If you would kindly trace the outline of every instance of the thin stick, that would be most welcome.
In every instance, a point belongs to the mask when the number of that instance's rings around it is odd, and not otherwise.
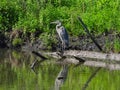
[[[80,17],[78,17],[78,19],[82,25],[85,31],[90,37],[95,44],[101,52],[102,51],[103,51],[99,44],[97,42],[90,33],[86,25],[85,25]]]

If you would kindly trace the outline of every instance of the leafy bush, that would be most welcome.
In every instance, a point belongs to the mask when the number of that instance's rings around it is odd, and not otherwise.
[[[18,13],[17,8],[15,8],[14,6],[12,6],[12,4],[9,4],[9,2],[5,2],[5,1],[4,2],[1,2],[1,4],[0,4],[0,30],[6,31],[6,30],[11,30],[12,29],[12,27],[18,21],[18,14],[20,14]],[[5,3],[4,2],[5,2]]]
[[[83,34],[84,32],[81,30],[79,29],[82,29],[80,25],[78,24],[77,17],[78,16],[80,15],[85,23],[89,27],[90,31],[94,31],[97,33],[101,33],[105,31],[106,29],[110,30],[111,29],[117,29],[119,30],[120,25],[119,21],[120,23],[119,15],[120,17],[119,9],[120,11],[119,5],[120,1],[116,0],[117,1],[105,0],[98,0],[100,1],[92,0],[94,1],[88,0],[84,0],[80,1],[76,0],[57,0],[59,1],[52,0],[48,1],[40,0],[36,1],[30,0],[25,0],[27,1],[22,0],[18,1],[14,0],[8,1],[10,0],[2,0],[0,4],[0,29],[2,30],[6,30],[13,27],[13,26],[17,28],[19,27],[23,27],[24,28],[24,32],[35,32],[35,28],[40,28],[41,32],[49,32],[50,26],[50,22],[55,20],[58,19],[62,20],[64,24],[68,30],[70,34],[75,35]]]
[[[15,47],[17,47],[23,44],[21,43],[23,42],[21,38],[14,38],[12,42],[12,45]]]
[[[54,47],[57,43],[56,39],[55,38],[52,34],[53,33],[43,33],[40,35],[40,39],[44,42],[44,46],[42,47],[47,47],[48,49],[52,49],[52,45],[54,45]]]
[[[114,42],[114,51],[116,52],[120,52],[120,41],[119,43],[120,39],[116,39]]]

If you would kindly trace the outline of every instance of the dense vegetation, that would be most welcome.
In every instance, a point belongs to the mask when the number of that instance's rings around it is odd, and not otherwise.
[[[77,36],[79,36],[85,34],[82,28],[77,19],[78,16],[81,16],[83,20],[89,28],[90,32],[94,32],[94,34],[99,34],[113,30],[117,32],[115,33],[119,33],[120,31],[120,9],[119,4],[120,6],[120,1],[118,0],[1,0],[0,5],[0,32],[6,35],[7,33],[8,32],[16,30],[20,30],[23,34],[22,37],[29,37],[31,40],[35,38],[33,37],[38,37],[42,38],[46,37],[46,41],[48,41],[48,37],[50,37],[51,30],[54,29],[54,26],[50,25],[50,22],[58,19],[61,20],[67,29],[70,35]]]

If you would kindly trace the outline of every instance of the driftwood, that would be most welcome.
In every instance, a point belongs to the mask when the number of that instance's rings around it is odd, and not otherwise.
[[[64,52],[64,56],[69,57],[69,56],[72,57],[85,58],[85,60],[94,59],[95,60],[99,60],[97,61],[101,60],[106,62],[109,61],[120,61],[120,54],[112,53],[105,53],[90,51],[83,51],[73,50],[69,50]],[[47,53],[43,53],[54,58],[62,58],[55,52],[49,52]]]
[[[63,63],[71,63],[76,65],[81,63],[82,61],[82,64],[86,66],[101,67],[106,68],[112,70],[120,70],[120,54],[112,53],[102,53],[100,52],[86,51],[70,50],[67,51],[66,52],[65,50],[64,55],[66,58],[65,58],[60,62]],[[62,58],[55,52],[50,52],[52,53],[48,52],[50,53],[43,53],[54,58],[58,59]],[[86,61],[83,61],[84,60]]]
[[[106,69],[113,70],[120,70],[120,54],[110,53],[92,52],[94,51],[85,51],[71,50],[67,50],[69,51],[65,51],[63,57],[60,56],[56,53],[58,52],[42,52],[42,55],[41,52],[31,52],[37,56],[39,56],[41,59],[41,61],[38,61],[36,60],[32,63],[31,68],[35,68],[34,67],[36,64],[37,63],[39,62],[40,63],[49,59],[50,58],[54,58],[58,61],[56,62],[51,62],[49,61],[48,65],[49,63],[62,64],[75,64],[76,66],[82,64],[86,66],[99,67],[108,68]]]

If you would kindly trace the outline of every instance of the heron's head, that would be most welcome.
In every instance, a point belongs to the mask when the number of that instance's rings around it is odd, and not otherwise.
[[[58,24],[56,25],[60,24],[61,26],[61,21],[60,20],[56,20],[56,21],[50,23],[53,24]]]

